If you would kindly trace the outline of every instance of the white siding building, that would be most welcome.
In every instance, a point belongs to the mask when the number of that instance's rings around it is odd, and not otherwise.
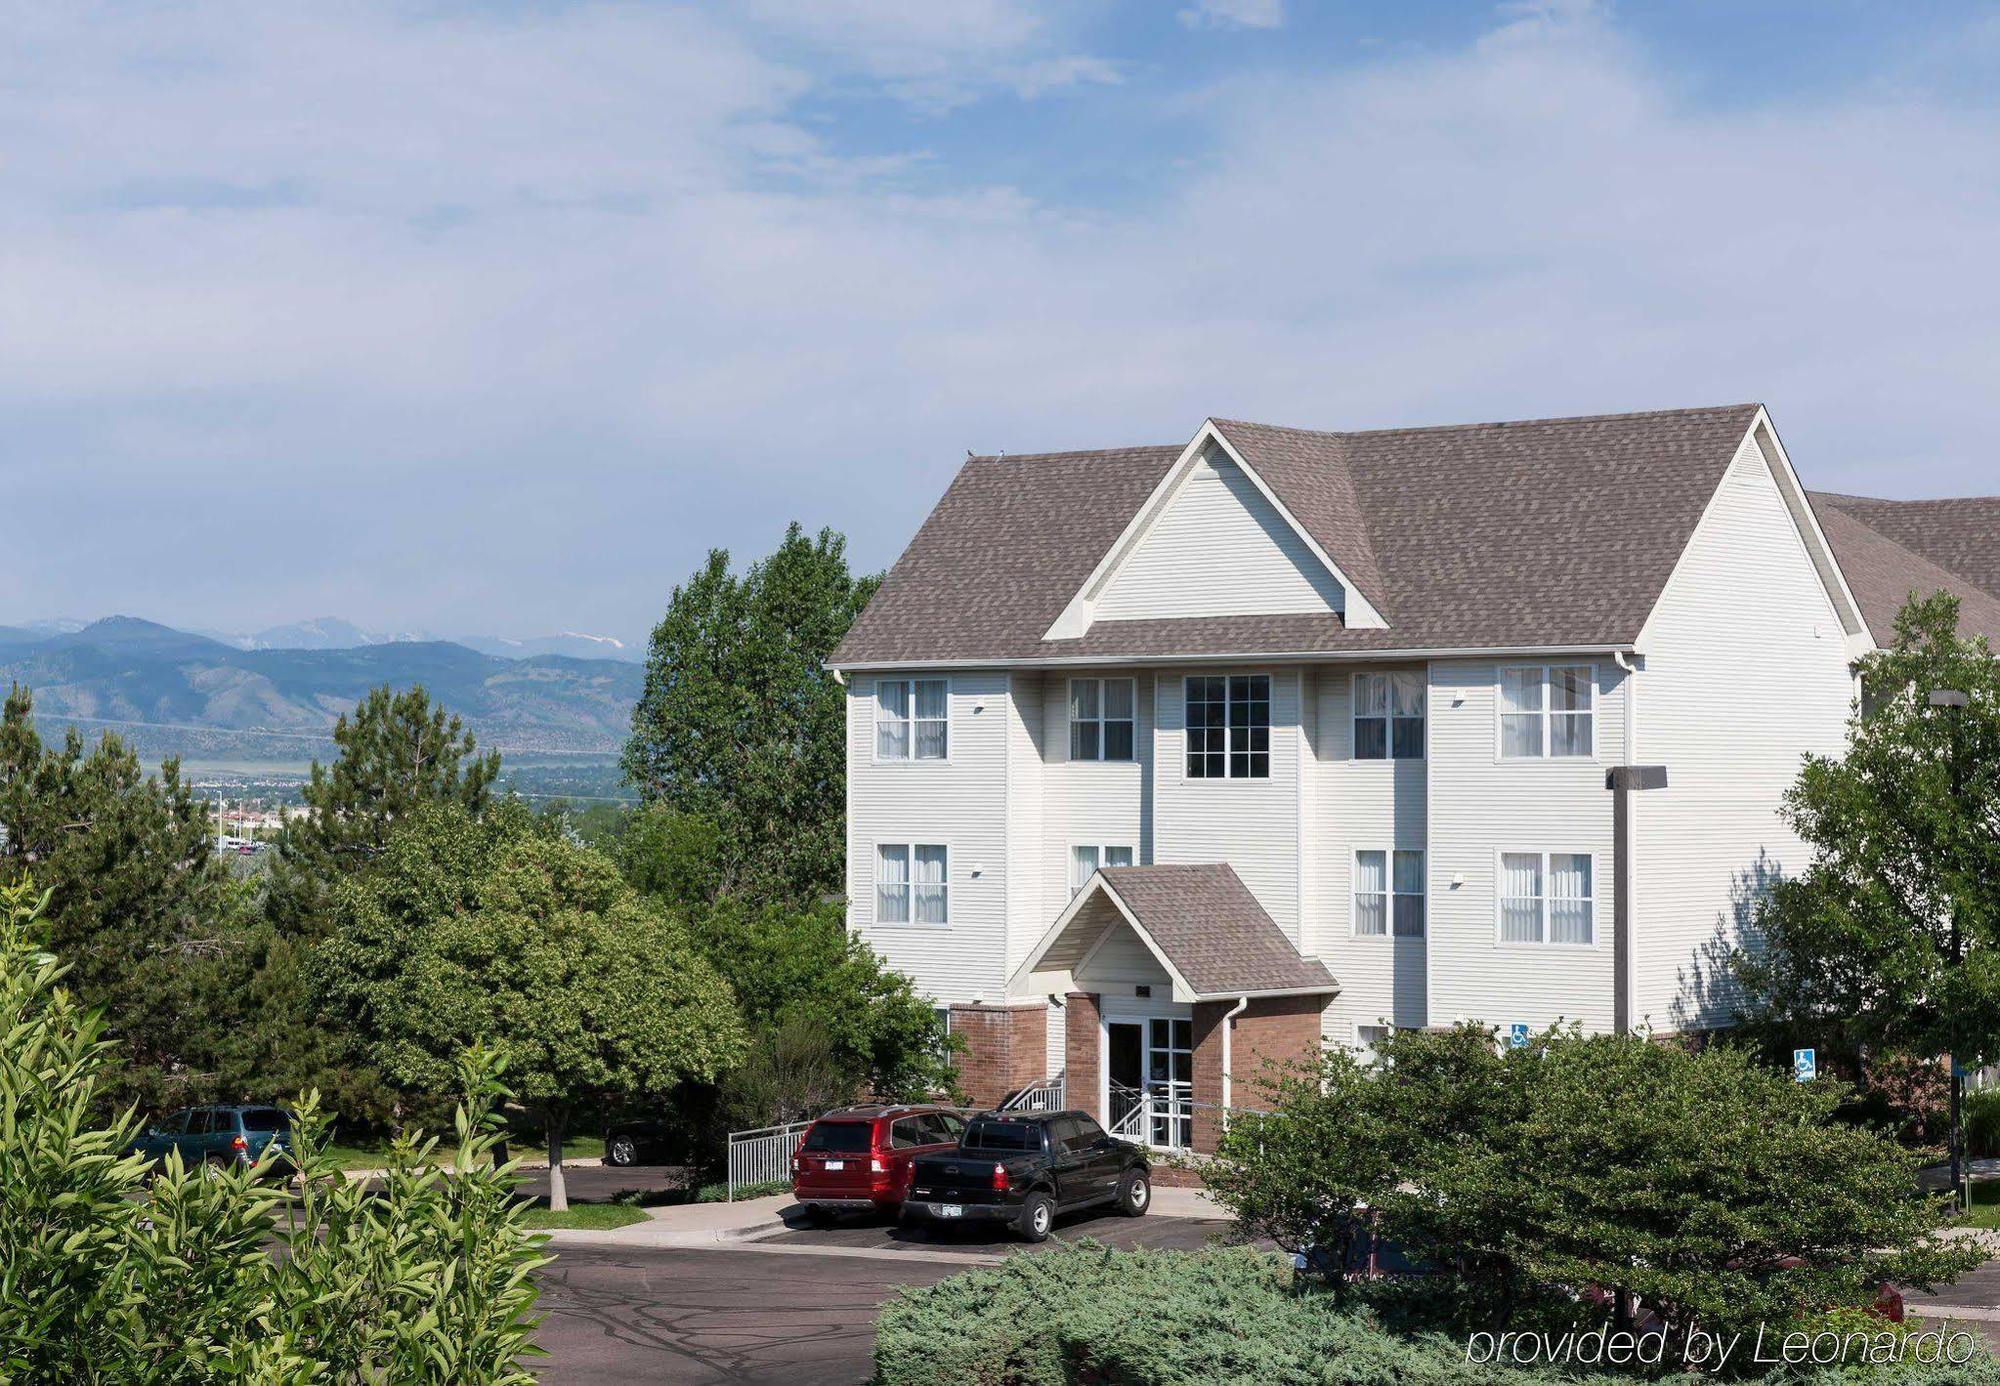
[[[1253,1067],[1331,1042],[1367,1049],[1387,1028],[1453,1024],[1693,1031],[1729,1023],[1732,999],[1716,961],[1769,881],[1802,862],[1777,810],[1806,753],[1838,754],[1855,691],[1853,671],[1911,589],[1959,591],[1969,624],[2000,634],[1991,502],[1965,502],[1932,528],[1899,503],[1807,496],[1761,407],[1752,406],[1366,434],[1319,433],[1207,420],[1187,445],[969,461],[831,661],[848,688],[849,926],[951,1014],[973,1049],[965,1072],[976,1100],[1062,1077],[1069,1102],[1159,1144],[1201,1143],[1220,1104],[1248,1102]]]

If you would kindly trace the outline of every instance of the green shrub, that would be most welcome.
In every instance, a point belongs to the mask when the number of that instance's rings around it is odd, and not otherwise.
[[[739,1187],[735,1193],[736,1200],[745,1200],[790,1192],[792,1185],[787,1181],[767,1181]],[[716,1182],[702,1185],[697,1189],[691,1201],[698,1203],[707,1203],[728,1201],[730,1197],[727,1182]]]
[[[1397,1335],[1313,1284],[1301,1288],[1284,1258],[1240,1248],[1194,1252],[1116,1252],[1088,1241],[961,1274],[927,1287],[902,1290],[885,1305],[878,1323],[875,1353],[876,1386],[1066,1386],[1083,1381],[1139,1386],[1207,1386],[1211,1383],[1256,1383],[1260,1386],[1604,1386],[1633,1379],[1601,1373],[1579,1374],[1468,1361],[1466,1339],[1439,1334]],[[2000,1369],[1982,1350],[1963,1367],[1907,1367],[1882,1377],[1803,1371],[1782,1378],[1800,1386],[1880,1379],[1908,1386],[2000,1386]]]
[[[138,1126],[129,1110],[108,1129],[93,1129],[89,1114],[113,1052],[97,1015],[83,1010],[60,983],[63,968],[39,946],[41,900],[24,885],[0,888],[0,1316],[0,1380],[16,1384],[118,1382],[144,1386],[250,1380],[262,1383],[531,1383],[518,1360],[531,1351],[540,1239],[523,1229],[511,1166],[491,1167],[501,1089],[493,1060],[475,1052],[464,1064],[455,1160],[442,1168],[428,1165],[438,1142],[397,1141],[380,1191],[345,1182],[327,1148],[330,1120],[311,1093],[297,1104],[292,1131],[302,1178],[297,1196],[262,1180],[268,1169],[235,1169],[214,1178],[188,1172],[175,1154],[147,1187],[143,1157],[123,1154]]]
[[[1990,1088],[1967,1096],[1964,1107],[1964,1118],[1968,1150],[1972,1156],[1983,1158],[2000,1155],[2000,1088]]]
[[[1384,1042],[1382,1067],[1360,1071],[1341,1054],[1284,1086],[1272,1116],[1232,1122],[1210,1183],[1245,1228],[1290,1248],[1340,1249],[1358,1203],[1371,1206],[1384,1236],[1439,1270],[1428,1298],[1434,1326],[1464,1329],[1569,1321],[1576,1289],[1623,1290],[1663,1317],[1675,1333],[1777,1327],[1842,1307],[1867,1308],[1883,1281],[1922,1287],[1953,1279],[1982,1259],[1975,1247],[1933,1238],[1948,1212],[1916,1188],[1918,1157],[1884,1134],[1836,1119],[1847,1089],[1832,1081],[1803,1084],[1739,1051],[1717,1045],[1698,1052],[1641,1038],[1551,1031],[1521,1049],[1499,1049],[1491,1031],[1465,1026],[1447,1033],[1401,1032]]]

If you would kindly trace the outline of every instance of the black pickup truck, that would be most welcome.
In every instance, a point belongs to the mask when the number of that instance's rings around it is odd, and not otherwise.
[[[956,1150],[918,1156],[912,1164],[910,1188],[903,1204],[903,1218],[944,1222],[979,1221],[1011,1223],[1018,1235],[1034,1243],[1046,1239],[1058,1212],[1109,1203],[1125,1216],[1142,1216],[1150,1204],[1150,1168],[1143,1147],[1108,1135],[1088,1114],[1073,1111],[1057,1113],[989,1113],[971,1118]]]

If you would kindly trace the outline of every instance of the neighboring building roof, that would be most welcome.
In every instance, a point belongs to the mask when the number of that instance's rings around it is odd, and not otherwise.
[[[1042,970],[1067,971],[1076,967],[1106,927],[1122,920],[1133,927],[1167,971],[1188,989],[1182,1000],[1205,1000],[1251,994],[1335,992],[1338,986],[1320,961],[1303,957],[1227,863],[1102,868],[1094,874],[1023,963],[1017,975],[1026,976]]]
[[[1967,635],[1983,635],[2000,645],[2000,498],[1915,501],[1897,501],[1817,492],[1809,493],[1816,514],[1879,647],[1892,642],[1896,616],[1911,595],[1947,591],[1960,598],[1960,631]]]
[[[1747,404],[1649,413],[1333,434],[1218,420],[1214,425],[1386,620],[1386,629],[1349,628],[1338,615],[1227,616],[1144,621],[1098,621],[1079,639],[1050,641],[1043,637],[1184,450],[1171,446],[969,460],[832,657],[834,666],[1081,658],[1622,645],[1636,639],[1759,407]]]

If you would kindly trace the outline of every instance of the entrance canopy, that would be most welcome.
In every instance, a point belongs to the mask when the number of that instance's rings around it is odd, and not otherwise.
[[[1339,987],[1321,962],[1301,955],[1227,863],[1102,868],[1094,874],[1029,953],[1009,985],[1014,992],[1064,992],[1079,989],[1075,978],[1103,943],[1128,929],[1167,975],[1175,1002],[1198,1002],[1252,997],[1334,993]]]

